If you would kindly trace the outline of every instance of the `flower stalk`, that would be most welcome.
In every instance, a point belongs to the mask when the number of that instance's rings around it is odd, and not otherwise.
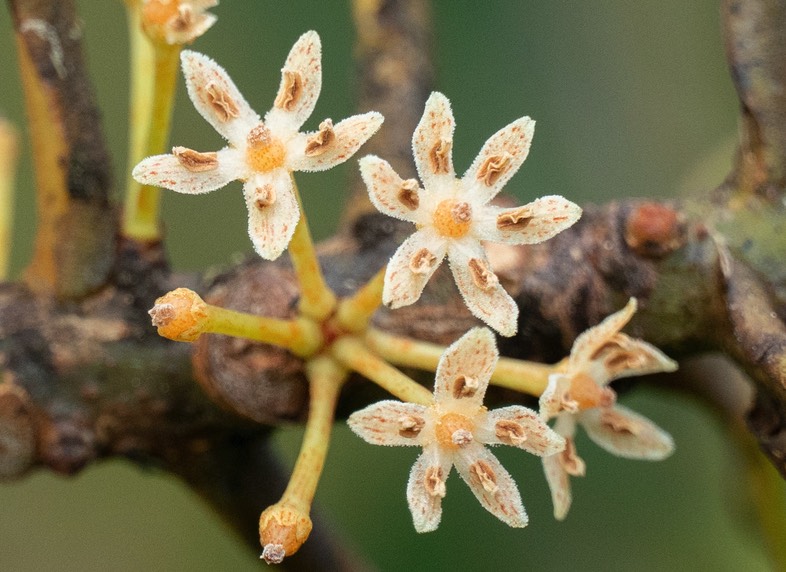
[[[157,299],[155,305],[150,311],[154,326],[158,328],[159,335],[176,341],[193,342],[206,332],[244,338],[285,348],[296,355],[304,357],[312,355],[322,346],[323,340],[318,326],[312,321],[302,317],[294,320],[285,320],[255,315],[223,308],[205,303],[195,292],[185,288],[179,288]]]
[[[280,563],[284,557],[295,553],[307,539],[312,527],[309,515],[328,449],[336,404],[339,392],[348,375],[347,371],[332,358],[322,356],[309,361],[306,366],[310,392],[310,408],[300,451],[287,487],[280,500],[264,511],[260,517],[260,541],[263,547],[262,558],[268,563]]]
[[[339,324],[348,331],[357,333],[366,329],[371,318],[382,303],[382,294],[386,269],[382,268],[379,272],[350,297],[341,301],[338,306],[337,317]]]
[[[11,242],[13,227],[14,184],[18,155],[18,135],[12,124],[0,117],[0,280],[7,279],[10,265],[11,249]]]
[[[146,156],[162,153],[168,141],[178,73],[179,55],[183,46],[179,45],[152,41],[144,31],[142,23],[141,10],[136,2],[129,2],[127,6],[131,56],[131,87],[128,172]],[[122,221],[122,233],[127,237],[146,242],[160,240],[160,188],[139,183],[129,175]]]
[[[343,365],[349,369],[356,371],[403,401],[429,406],[433,401],[433,397],[431,392],[394,367],[388,364],[385,360],[371,352],[360,338],[353,336],[345,336],[335,341],[331,349],[332,355]]]

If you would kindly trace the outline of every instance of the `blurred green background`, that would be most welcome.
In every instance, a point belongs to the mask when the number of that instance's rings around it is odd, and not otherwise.
[[[524,199],[557,192],[579,203],[607,201],[622,196],[670,196],[719,184],[728,169],[735,136],[736,100],[725,68],[717,2],[709,0],[542,2],[453,0],[437,2],[434,10],[437,87],[451,99],[457,122],[455,156],[457,172],[463,172],[489,134],[523,114],[539,122],[530,158],[506,189]],[[418,536],[412,528],[404,495],[408,471],[418,451],[369,447],[339,425],[317,499],[341,533],[380,570],[565,569],[600,570],[769,570],[738,468],[741,456],[729,445],[720,423],[700,406],[675,395],[642,388],[623,400],[674,434],[678,452],[663,463],[626,462],[603,453],[585,439],[577,444],[588,465],[587,478],[574,480],[575,501],[567,522],[555,523],[539,460],[500,448],[497,454],[519,483],[532,522],[526,530],[510,530],[485,513],[457,477],[450,478],[443,522],[438,532]],[[95,465],[71,480],[40,472],[21,482],[0,486],[0,570],[24,571],[45,570],[255,570],[262,565],[196,497],[172,477],[116,461]],[[353,29],[348,2],[225,0],[216,10],[218,24],[193,46],[224,65],[251,104],[262,114],[271,106],[279,80],[279,70],[291,44],[304,30],[317,29],[323,40],[324,93],[307,128],[315,129],[321,117],[343,118],[353,112]],[[235,254],[251,252],[238,182],[225,190],[194,198],[165,192],[168,249],[175,266],[187,270],[227,264]],[[127,97],[127,38],[121,1],[83,0],[80,4],[87,45],[120,188],[125,176]],[[356,168],[354,160],[327,174],[299,176],[306,207],[318,237],[329,236],[342,207],[335,197]],[[0,112],[22,126],[24,117],[8,12],[0,9]],[[34,206],[30,161],[25,149],[19,178],[13,264],[17,272],[30,256]],[[190,105],[181,82],[171,142],[202,150],[218,149],[223,142]],[[276,437],[283,455],[293,460],[301,430],[291,427]]]

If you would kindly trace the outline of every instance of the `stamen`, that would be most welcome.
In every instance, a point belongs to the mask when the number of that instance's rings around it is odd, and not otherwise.
[[[221,122],[226,122],[239,117],[239,107],[226,90],[215,82],[211,80],[205,89],[208,96],[208,102],[211,106]]]
[[[172,149],[172,153],[181,165],[190,172],[198,173],[199,172],[205,172],[217,169],[219,165],[216,152],[199,152],[185,147],[177,146]]]
[[[495,155],[487,158],[480,167],[477,174],[477,179],[482,181],[486,186],[490,187],[494,185],[505,172],[507,172],[512,162],[512,156],[508,151],[503,151],[502,155]]]
[[[398,419],[399,427],[399,435],[406,438],[414,438],[419,435],[425,425],[425,421],[423,418],[412,416],[403,416]]]
[[[566,446],[559,458],[560,463],[564,470],[571,476],[582,477],[586,475],[586,463],[577,454],[574,440],[570,437],[565,437]]]
[[[400,202],[410,210],[416,210],[419,205],[418,182],[414,179],[409,179],[404,181],[403,181],[397,197]]]
[[[520,424],[511,420],[500,420],[495,425],[495,435],[503,443],[514,446],[519,446],[524,443],[527,439],[526,433],[524,427]]]
[[[469,376],[461,375],[456,378],[453,384],[453,397],[456,399],[472,397],[475,395],[479,387],[477,379]]]
[[[424,482],[424,486],[427,492],[430,496],[444,498],[446,494],[446,489],[443,469],[438,466],[434,467],[429,467],[426,471]]]
[[[262,187],[256,189],[257,198],[255,200],[256,207],[260,210],[262,210],[274,204],[277,198],[275,190],[272,184],[267,184]]]
[[[482,460],[480,460],[470,466],[470,473],[483,487],[486,491],[493,494],[497,492],[499,489],[496,476],[489,464]]]
[[[634,436],[640,434],[640,428],[634,421],[629,418],[624,416],[614,409],[603,409],[600,418],[600,423],[616,433],[625,434]]]
[[[410,271],[415,274],[427,274],[437,264],[437,259],[427,248],[422,248],[415,253],[412,257],[409,264]]]
[[[526,207],[522,206],[522,207],[499,214],[497,218],[496,225],[499,230],[521,230],[527,227],[533,219],[531,211]]]
[[[307,141],[305,149],[305,156],[312,157],[318,156],[326,152],[332,143],[337,139],[333,127],[332,120],[328,118],[319,125],[319,129],[317,133],[310,137]]]
[[[429,153],[429,158],[433,174],[445,174],[449,173],[450,167],[450,154],[452,143],[450,140],[442,139],[436,143]]]
[[[499,281],[497,277],[487,266],[481,259],[473,258],[468,263],[470,272],[474,283],[477,287],[483,290],[490,290],[496,287]]]
[[[275,107],[288,111],[293,111],[301,97],[303,92],[303,78],[299,72],[288,70],[282,70],[282,83],[278,94],[274,102]]]

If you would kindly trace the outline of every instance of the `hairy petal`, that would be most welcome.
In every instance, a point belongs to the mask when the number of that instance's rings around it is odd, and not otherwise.
[[[467,189],[473,189],[473,193],[477,193],[481,203],[485,204],[496,196],[503,187],[522,165],[528,154],[534,132],[535,121],[527,117],[522,117],[505,126],[489,138],[474,161],[465,174],[462,179]]]
[[[578,418],[591,439],[598,445],[609,452],[620,457],[647,460],[661,460],[670,456],[674,449],[674,443],[672,437],[647,418],[620,405],[609,408],[598,408],[582,412]]]
[[[560,196],[545,196],[523,206],[515,208],[486,207],[480,214],[474,227],[476,236],[482,240],[510,244],[536,244],[549,239],[571,226],[580,218],[582,211],[579,206]]]
[[[299,209],[289,173],[282,168],[269,173],[252,175],[244,185],[244,195],[249,215],[248,231],[256,251],[265,260],[274,260],[282,254],[290,242],[300,215]],[[269,204],[270,190],[272,190],[274,201]]]
[[[226,148],[216,153],[218,166],[214,169],[202,171],[189,170],[174,154],[157,155],[149,157],[140,162],[133,170],[132,175],[134,179],[143,184],[159,186],[181,193],[190,194],[203,194],[223,187],[240,176],[242,167],[242,160],[234,149]]]
[[[282,69],[282,79],[274,107],[269,111],[265,118],[265,122],[269,124],[272,129],[296,132],[312,114],[321,90],[322,79],[321,56],[321,41],[319,35],[314,31],[308,31],[299,38],[292,48]]]
[[[553,513],[556,520],[564,520],[568,512],[572,502],[572,497],[570,481],[570,477],[563,467],[558,453],[542,459],[544,472],[550,490],[553,506]]]
[[[455,180],[455,174],[452,157],[453,134],[455,123],[449,100],[442,94],[438,92],[433,92],[426,102],[423,115],[413,134],[412,146],[416,166],[422,182],[428,192],[439,186],[441,182]]]
[[[189,96],[197,110],[221,135],[237,147],[241,147],[249,130],[260,121],[260,117],[251,108],[224,69],[208,56],[186,49],[180,56]]]
[[[434,445],[425,448],[412,467],[407,486],[407,498],[408,504],[416,531],[421,533],[436,530],[440,522],[442,513],[441,502],[444,495],[444,485],[452,467],[452,459],[445,455],[440,455],[439,448]]]
[[[601,348],[630,321],[637,308],[636,298],[631,298],[624,308],[610,315],[597,325],[587,330],[576,338],[572,347],[569,360],[571,369],[583,367],[592,360],[594,354]]]
[[[483,446],[476,442],[466,447],[461,449],[455,454],[454,463],[459,474],[468,485],[483,507],[511,527],[521,528],[527,525],[528,518],[523,506],[518,488],[510,475],[504,468],[494,455]]]
[[[448,249],[450,267],[457,285],[469,310],[478,318],[504,336],[512,336],[517,332],[518,309],[513,299],[507,294],[490,268],[490,264],[480,243],[474,239],[466,239],[451,242]],[[486,269],[486,277],[480,281],[478,277],[478,268]]]
[[[421,433],[426,423],[426,408],[421,405],[390,400],[386,400],[373,404],[350,415],[347,420],[347,424],[353,432],[367,442],[375,445],[402,446],[421,445]]]
[[[333,127],[333,140],[321,149],[319,154],[309,155],[306,151],[309,142],[316,134],[299,134],[293,138],[288,147],[288,167],[294,171],[324,171],[344,162],[354,155],[358,150],[379,128],[382,124],[384,119],[382,115],[376,112],[369,112],[364,114],[352,116],[342,121]]]
[[[394,170],[388,162],[376,156],[368,155],[359,160],[361,175],[369,193],[370,200],[379,211],[389,216],[411,222],[416,222],[416,216],[419,210],[420,195],[423,191],[419,188],[415,180],[404,181]]]
[[[440,237],[431,228],[425,228],[416,232],[400,245],[388,264],[384,280],[383,299],[384,304],[394,309],[412,304],[418,300],[426,284],[444,258],[447,251],[446,241]],[[416,261],[428,259],[428,263],[418,264],[413,263],[413,259]]]
[[[472,416],[481,408],[488,383],[498,360],[498,353],[493,333],[486,328],[473,328],[447,348],[440,359],[436,373],[434,395],[435,401],[442,407],[466,409]]]
[[[480,441],[489,444],[504,444],[517,447],[538,456],[548,456],[562,451],[565,446],[565,439],[549,427],[541,417],[534,410],[518,405],[514,405],[493,410],[489,412],[483,425],[477,436]]]

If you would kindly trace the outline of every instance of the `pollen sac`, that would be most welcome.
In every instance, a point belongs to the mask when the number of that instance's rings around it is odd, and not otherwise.
[[[446,490],[444,472],[442,468],[437,466],[427,468],[424,479],[425,489],[430,496],[444,498],[446,494]]]
[[[427,248],[422,248],[413,255],[410,261],[409,267],[412,273],[417,274],[427,274],[437,263],[437,259]]]
[[[402,184],[397,196],[400,203],[410,210],[414,211],[418,208],[420,203],[418,191],[419,189],[417,181],[414,179],[409,179],[402,182]]]
[[[501,155],[495,155],[487,158],[483,163],[478,170],[477,175],[478,180],[482,181],[487,187],[493,186],[499,179],[503,175],[508,171],[512,162],[512,155],[505,150]]]
[[[601,411],[600,419],[600,423],[615,432],[621,434],[636,435],[640,433],[640,427],[630,418],[620,414],[616,409],[605,409]]]
[[[429,159],[433,174],[446,174],[450,172],[450,153],[452,145],[451,141],[444,139],[442,139],[433,146],[429,154]]]
[[[425,425],[425,421],[423,418],[406,415],[408,416],[403,416],[398,420],[399,426],[399,435],[408,438],[414,438],[418,436]]]
[[[277,198],[274,186],[270,184],[263,185],[263,187],[256,189],[256,195],[255,204],[258,209],[262,210],[274,204]]]
[[[508,211],[498,215],[496,222],[497,228],[501,230],[523,230],[532,220],[532,213],[527,207],[523,206],[516,209]]]
[[[470,466],[469,470],[471,478],[478,481],[486,491],[493,494],[497,492],[499,488],[497,484],[497,477],[490,465],[482,460],[480,460]]]
[[[474,284],[482,290],[492,290],[498,283],[498,278],[488,267],[482,260],[475,258],[469,260],[469,268]]]
[[[317,133],[309,138],[306,144],[305,155],[309,157],[313,157],[321,155],[325,152],[336,139],[332,120],[328,118],[319,125],[319,129]]]
[[[577,454],[574,440],[567,436],[565,439],[566,444],[565,448],[560,454],[559,461],[565,472],[572,476],[584,476],[586,473],[586,466],[584,461]]]
[[[526,433],[522,425],[514,421],[502,419],[495,424],[495,435],[503,443],[513,446],[519,446],[525,442],[527,438]]]
[[[292,111],[296,106],[302,95],[303,91],[303,77],[299,72],[288,70],[282,70],[282,81],[280,89],[274,102],[275,107],[288,111]]]
[[[203,153],[184,147],[178,147],[172,148],[172,153],[177,159],[181,166],[189,171],[194,173],[211,171],[217,169],[219,165],[216,152],[207,152]]]
[[[463,375],[459,375],[453,383],[453,389],[452,393],[454,398],[457,399],[472,397],[475,395],[479,387],[479,383],[475,378]]]
[[[226,90],[215,82],[209,82],[206,88],[206,92],[208,96],[208,102],[214,110],[219,120],[225,123],[235,118],[239,117],[239,109],[238,105]]]

